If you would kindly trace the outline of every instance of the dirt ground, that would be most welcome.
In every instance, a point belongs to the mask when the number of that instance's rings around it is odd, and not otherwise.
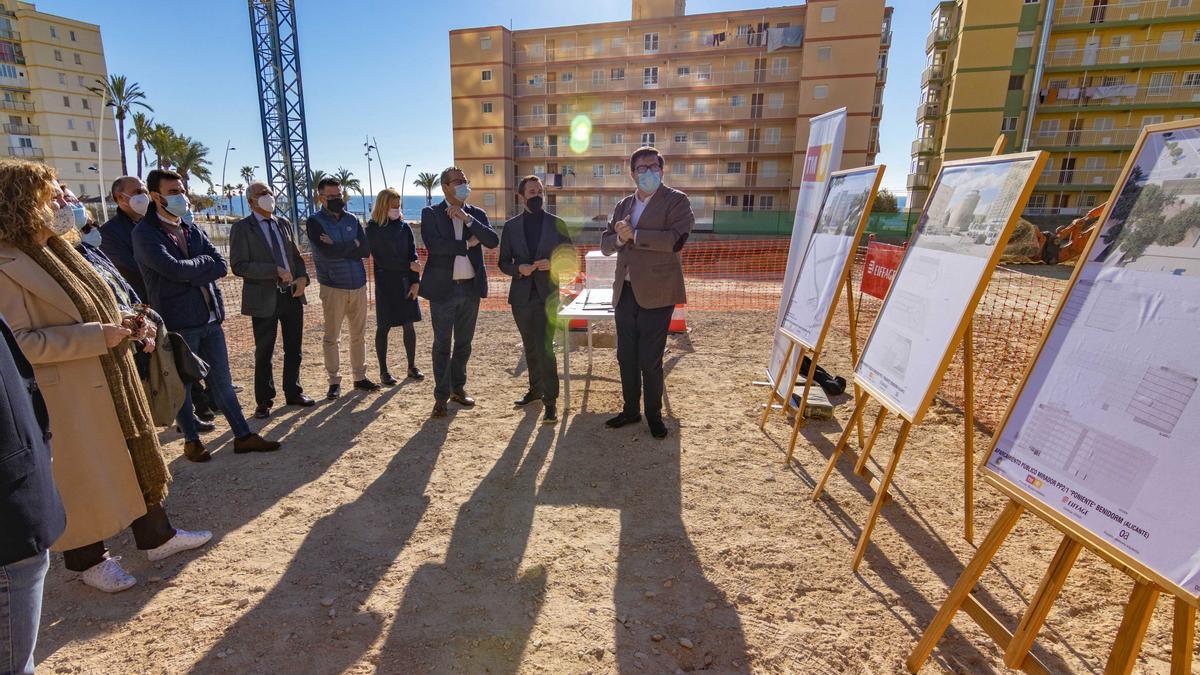
[[[286,443],[280,454],[235,456],[225,423],[206,438],[215,459],[200,466],[183,460],[177,434],[163,435],[175,477],[168,506],[177,527],[213,529],[215,539],[204,549],[150,564],[125,532],[109,542],[139,584],[111,597],[83,586],[55,560],[47,582],[38,659],[44,672],[133,673],[421,673],[425,672],[666,673],[680,672],[897,673],[974,549],[962,538],[962,417],[941,405],[915,430],[859,575],[849,565],[870,494],[845,462],[818,503],[809,497],[851,408],[841,397],[834,420],[807,426],[790,469],[782,464],[789,428],[776,416],[762,434],[756,423],[765,389],[757,386],[770,342],[773,317],[770,313],[689,314],[690,335],[671,338],[667,359],[670,438],[655,442],[644,426],[608,431],[602,423],[620,404],[614,351],[599,348],[589,377],[583,351],[575,350],[572,410],[558,427],[539,425],[540,405],[513,410],[526,379],[515,326],[507,312],[484,312],[479,323],[468,388],[480,405],[431,421],[432,382],[410,383],[375,394],[352,393],[309,409],[283,409],[255,428]],[[1054,672],[1101,672],[1132,583],[1088,552],[1083,553],[1033,652]],[[1052,529],[1026,515],[982,580],[977,597],[1011,628],[1026,605],[1059,541]],[[1001,653],[969,619],[957,618],[923,672],[1004,672]],[[1171,606],[1161,601],[1145,641],[1138,672],[1168,671]],[[315,398],[325,393],[318,328],[305,336],[304,385]],[[978,540],[1004,504],[995,489],[978,487]],[[247,413],[253,409],[250,355],[243,350],[232,356]],[[826,365],[848,376],[847,342],[834,336]],[[429,324],[419,325],[418,364],[429,372]],[[895,426],[882,435],[877,456],[886,460]],[[398,335],[393,335],[393,362],[402,359]]]

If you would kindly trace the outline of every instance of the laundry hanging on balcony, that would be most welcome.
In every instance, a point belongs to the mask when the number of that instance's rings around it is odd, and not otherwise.
[[[767,29],[767,52],[773,52],[785,47],[798,47],[802,46],[804,34],[804,26],[789,26],[780,28],[771,28]]]

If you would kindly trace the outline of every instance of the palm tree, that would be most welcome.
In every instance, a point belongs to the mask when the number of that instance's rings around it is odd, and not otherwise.
[[[165,169],[171,164],[174,157],[179,154],[179,138],[175,132],[169,125],[161,124],[155,124],[147,139],[147,143],[153,148],[156,154],[156,168]]]
[[[182,175],[185,191],[188,187],[189,175],[193,176],[211,185],[211,176],[210,163],[207,157],[209,150],[204,144],[187,137],[180,137],[181,149],[179,155],[175,159],[176,170]]]
[[[134,139],[135,143],[136,163],[137,170],[136,175],[140,178],[142,174],[143,162],[146,146],[154,129],[154,121],[144,113],[140,112],[135,112],[132,116],[132,120],[133,126],[129,129],[127,137]]]
[[[248,166],[243,166],[240,171],[240,175],[247,185],[254,182],[254,167]]]
[[[425,189],[427,200],[427,206],[432,206],[432,193],[433,187],[439,182],[439,175],[428,172],[420,172],[417,176],[413,183],[416,186]]]
[[[357,192],[364,197],[364,210],[366,210],[366,202],[360,179],[354,177],[352,171],[340,166],[333,176],[341,183],[343,190],[348,198],[351,191]]]
[[[230,184],[226,184],[222,186],[223,195],[227,198],[228,204],[228,212],[231,216],[233,209],[232,202],[232,197],[236,189],[234,185]]]
[[[311,188],[315,194],[318,190],[318,185],[322,179],[328,177],[327,173],[321,170],[315,170],[311,172]]]
[[[128,175],[126,146],[125,125],[126,117],[133,107],[139,106],[149,111],[154,112],[152,108],[144,102],[145,94],[137,83],[128,81],[127,77],[123,75],[110,74],[108,81],[96,79],[97,86],[88,89],[103,98],[105,106],[112,107],[118,126],[118,137],[120,145],[122,168],[123,175]]]

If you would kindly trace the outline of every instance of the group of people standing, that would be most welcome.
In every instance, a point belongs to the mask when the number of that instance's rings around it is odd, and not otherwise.
[[[212,459],[199,434],[214,427],[192,396],[202,392],[231,426],[234,453],[275,452],[282,446],[251,431],[232,383],[223,324],[226,310],[218,281],[230,272],[243,279],[241,313],[251,316],[255,345],[255,418],[269,418],[277,397],[272,362],[279,333],[283,344],[282,386],[285,405],[313,407],[300,382],[302,337],[309,273],[290,222],[278,214],[271,186],[256,181],[247,190],[251,214],[230,228],[229,262],[193,222],[184,177],[167,169],[118,179],[111,187],[117,215],[99,228],[49,166],[20,160],[0,160],[0,394],[0,618],[0,671],[32,672],[42,588],[51,549],[62,552],[65,566],[91,587],[114,593],[136,584],[103,541],[131,526],[137,548],[154,561],[206,544],[212,533],[175,529],[164,508],[170,479],[157,431],[172,418],[184,438],[183,455],[196,463]],[[564,222],[545,210],[544,187],[537,175],[521,179],[516,195],[524,209],[497,234],[483,210],[469,203],[471,183],[463,170],[450,166],[439,175],[444,200],[421,211],[421,235],[427,254],[422,265],[413,228],[402,218],[400,193],[388,187],[379,194],[367,226],[348,212],[340,182],[327,177],[316,186],[320,208],[304,224],[317,274],[324,321],[323,353],[330,400],[341,396],[340,343],[343,322],[349,321],[351,371],[355,390],[379,390],[365,372],[367,258],[373,263],[377,314],[375,348],[382,385],[397,385],[387,363],[390,328],[401,326],[409,379],[425,378],[416,364],[415,323],[423,319],[418,297],[427,300],[433,333],[433,417],[447,417],[449,403],[474,407],[465,385],[480,302],[489,292],[482,248],[499,248],[499,270],[512,278],[508,297],[527,361],[529,387],[516,406],[543,401],[545,423],[557,422],[558,373],[553,344],[559,308],[560,271],[574,268],[575,249]],[[602,237],[602,252],[618,257],[614,299],[624,409],[606,424],[614,429],[640,421],[643,407],[652,437],[669,435],[662,417],[663,357],[672,309],[686,300],[679,255],[695,221],[687,196],[662,184],[664,159],[648,146],[632,154],[629,172],[638,189],[619,203]],[[162,381],[164,352],[190,352],[208,367],[200,382],[182,386],[174,399]]]

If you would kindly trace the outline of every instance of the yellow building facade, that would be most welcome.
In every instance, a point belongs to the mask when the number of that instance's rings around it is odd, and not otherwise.
[[[517,214],[515,187],[521,176],[538,173],[548,185],[547,206],[569,221],[601,223],[619,199],[634,190],[627,159],[641,145],[656,145],[667,159],[665,182],[690,194],[700,229],[711,225],[715,211],[781,211],[794,209],[810,118],[845,105],[849,113],[843,167],[874,163],[890,35],[890,13],[881,0],[812,0],[808,5],[687,15],[683,0],[634,0],[630,21],[511,31],[500,26],[453,30],[449,34],[455,164],[466,170],[475,192],[472,201],[497,219]]]
[[[0,1],[0,114],[7,143],[1,152],[6,156],[43,161],[55,167],[63,183],[79,195],[94,196],[107,193],[109,185],[121,172],[115,124],[110,110],[104,107],[102,98],[87,90],[108,77],[99,26],[39,12],[32,3]],[[100,186],[101,167],[105,184]],[[103,167],[98,163],[102,153]]]
[[[989,154],[999,134],[1007,136],[1007,151],[1047,150],[1052,156],[1027,207],[1026,216],[1073,216],[1105,201],[1128,158],[1141,128],[1147,124],[1195,117],[1200,109],[1200,0],[946,0],[934,9],[926,45],[926,57],[908,185],[915,208],[923,205],[942,161]]]

